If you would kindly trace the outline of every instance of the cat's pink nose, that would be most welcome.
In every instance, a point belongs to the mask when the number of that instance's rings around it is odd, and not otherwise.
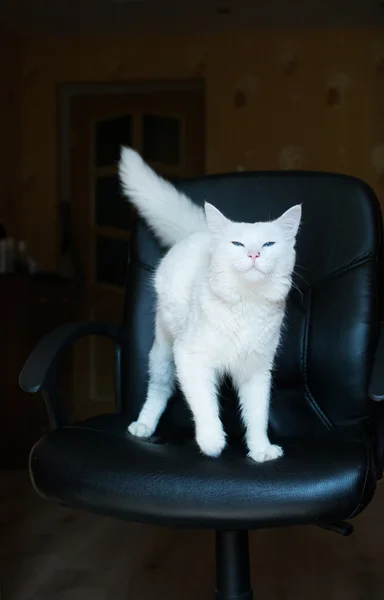
[[[260,252],[255,252],[249,251],[248,253],[248,257],[250,257],[254,262],[259,256],[260,258]]]

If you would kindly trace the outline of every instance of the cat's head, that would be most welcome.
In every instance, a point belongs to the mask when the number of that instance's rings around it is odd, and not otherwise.
[[[295,259],[295,242],[301,218],[301,205],[293,206],[277,219],[273,221],[250,223],[240,223],[229,220],[213,205],[205,203],[205,211],[208,227],[212,237],[214,262],[217,269],[228,267],[242,279],[251,283],[260,281],[266,278],[286,276],[291,274]]]

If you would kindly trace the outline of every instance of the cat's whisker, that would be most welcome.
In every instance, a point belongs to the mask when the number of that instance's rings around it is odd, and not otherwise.
[[[294,281],[292,281],[292,287],[298,291],[301,297],[301,301],[304,297],[304,294],[300,288],[296,285]]]
[[[308,268],[303,266],[296,262],[295,265],[295,267],[297,267],[304,270],[308,271],[309,270]]]
[[[295,270],[294,270],[293,274],[296,276],[301,278],[304,282],[305,283],[309,286],[309,284],[307,280],[299,273]]]

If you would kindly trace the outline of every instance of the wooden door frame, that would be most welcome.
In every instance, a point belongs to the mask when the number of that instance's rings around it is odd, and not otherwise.
[[[58,85],[57,92],[58,114],[58,202],[60,207],[71,202],[70,192],[71,188],[70,135],[70,111],[72,101],[79,96],[132,94],[170,91],[192,91],[201,90],[205,96],[205,79],[181,79],[179,80],[153,80],[113,83],[106,82],[96,83],[68,83]],[[59,243],[57,249],[57,262],[60,271],[61,257]],[[58,231],[58,238],[60,244],[60,231]],[[60,221],[57,226],[60,228]]]

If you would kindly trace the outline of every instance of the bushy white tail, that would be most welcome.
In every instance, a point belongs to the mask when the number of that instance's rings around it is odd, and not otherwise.
[[[119,166],[119,177],[124,193],[128,199],[137,209],[140,215],[145,219],[160,241],[167,246],[171,246],[191,234],[207,227],[204,211],[190,200],[187,196],[180,192],[171,184],[155,173],[143,160],[137,152],[129,148],[122,148]]]

